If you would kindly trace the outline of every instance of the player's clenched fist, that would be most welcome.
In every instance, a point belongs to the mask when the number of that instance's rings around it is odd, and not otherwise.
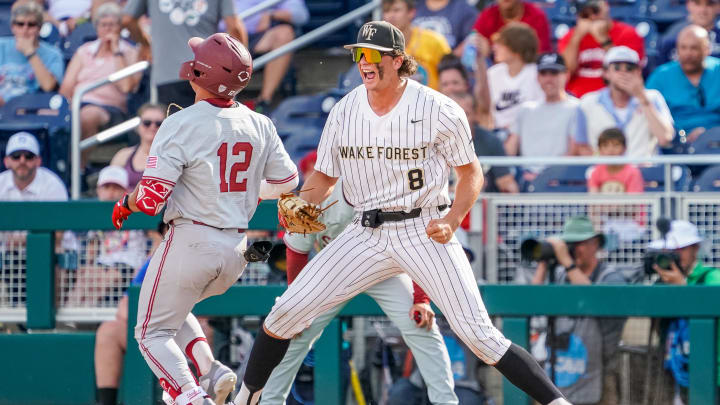
[[[433,240],[439,243],[444,244],[450,241],[453,235],[455,230],[453,226],[444,218],[440,219],[432,219],[428,224],[426,228],[426,234]]]
[[[115,205],[113,209],[112,218],[113,225],[119,230],[122,227],[123,223],[129,216],[132,212],[129,207],[128,202],[128,194],[126,193]]]

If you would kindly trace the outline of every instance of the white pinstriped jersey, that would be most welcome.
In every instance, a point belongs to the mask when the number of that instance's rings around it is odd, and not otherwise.
[[[343,178],[344,194],[350,204],[360,211],[379,209],[387,211],[407,211],[419,207],[430,207],[450,203],[448,192],[448,176],[452,167],[468,164],[476,159],[468,121],[462,108],[449,98],[413,80],[406,80],[407,85],[401,98],[393,109],[383,116],[378,116],[370,107],[365,86],[361,85],[349,93],[334,106],[325,125],[318,150],[318,156],[315,168],[329,176]]]
[[[242,105],[231,108],[216,107],[207,102],[199,102],[172,115],[165,120],[159,129],[152,145],[143,177],[175,186],[168,200],[164,218],[166,222],[179,217],[199,221],[218,228],[246,228],[256,208],[261,179],[267,179],[268,183],[275,184],[289,182],[297,176],[297,169],[285,150],[273,124],[269,118],[254,112]]]
[[[323,214],[321,219],[327,228],[321,232],[304,235],[300,233],[286,233],[284,237],[284,241],[287,247],[299,253],[309,253],[317,245],[317,250],[320,251],[332,240],[344,230],[353,218],[354,212],[353,207],[347,204],[343,196],[342,184],[342,179],[339,179],[331,195],[320,205],[325,206],[337,200],[337,203],[326,210]]]

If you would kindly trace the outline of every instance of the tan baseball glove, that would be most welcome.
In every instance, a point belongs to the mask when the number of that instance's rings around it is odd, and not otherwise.
[[[319,216],[328,208],[336,202],[334,202],[323,209],[315,204],[309,203],[293,193],[283,193],[278,201],[278,216],[280,224],[290,233],[295,233],[310,234],[320,232],[326,229],[326,226],[318,220]]]

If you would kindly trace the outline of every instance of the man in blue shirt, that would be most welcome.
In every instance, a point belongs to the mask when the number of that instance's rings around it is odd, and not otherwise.
[[[678,60],[667,63],[657,68],[650,77],[647,84],[648,88],[658,89],[665,99],[675,122],[675,126],[677,130],[683,129],[687,132],[689,141],[693,141],[707,128],[711,128],[720,125],[720,99],[715,95],[720,94],[720,59],[710,56],[710,47],[709,34],[703,27],[696,25],[689,25],[680,32],[677,43],[678,55]]]
[[[16,2],[11,9],[11,29],[13,37],[0,38],[0,106],[15,96],[36,92],[40,89],[44,91],[53,91],[62,80],[64,67],[61,51],[55,47],[39,41],[40,28],[43,21],[43,8],[34,2]]]
[[[716,24],[716,20],[720,9],[718,6],[719,0],[687,0],[686,7],[688,12],[687,19],[676,22],[667,29],[660,40],[659,49],[660,62],[663,63],[673,60],[677,60],[677,56],[676,41],[681,30],[689,25],[694,24],[698,25],[709,31],[710,50],[710,54],[716,57],[720,57],[720,29]]]

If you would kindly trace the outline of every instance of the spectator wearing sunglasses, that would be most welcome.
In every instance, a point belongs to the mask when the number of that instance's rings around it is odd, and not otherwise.
[[[11,29],[13,37],[0,38],[0,105],[15,97],[40,91],[53,91],[62,80],[64,69],[63,59],[60,50],[46,43],[39,41],[40,28],[43,21],[43,8],[35,2],[18,2],[11,7]]]
[[[635,157],[647,157],[657,154],[657,146],[665,147],[669,145],[674,135],[673,120],[664,98],[657,90],[645,89],[639,64],[640,60],[637,52],[625,46],[610,48],[604,58],[603,77],[608,83],[607,88],[586,94],[580,101],[577,119],[577,129],[574,135],[573,154],[588,155],[598,152],[597,147],[600,134],[606,129],[614,127],[620,128],[625,134],[627,147],[626,156]]]
[[[7,170],[0,174],[0,200],[5,201],[64,201],[68,199],[67,189],[59,177],[47,168],[41,166],[42,160],[39,154],[39,145],[36,139],[32,134],[25,132],[20,132],[11,136],[8,141],[3,162]]]
[[[606,86],[603,80],[603,59],[606,51],[612,47],[625,46],[636,51],[641,61],[645,59],[643,39],[636,32],[633,26],[611,19],[608,2],[604,0],[579,0],[575,2],[577,10],[577,23],[558,43],[558,49],[565,59],[570,76],[567,86],[567,91],[579,98],[589,92],[601,89]]]
[[[698,25],[689,25],[679,33],[677,43],[677,50],[678,60],[669,62],[660,66],[653,72],[648,80],[647,87],[658,90],[666,100],[678,130],[683,129],[688,135],[688,139],[691,143],[708,128],[720,126],[720,100],[717,96],[720,92],[720,59],[710,56],[711,49],[708,31]]]
[[[128,175],[128,190],[133,190],[142,177],[151,146],[157,132],[165,117],[167,108],[166,105],[146,103],[138,109],[138,116],[141,120],[140,124],[137,130],[140,140],[139,144],[121,149],[113,157],[110,164],[113,166],[119,166],[124,168]]]
[[[105,3],[96,9],[92,21],[98,35],[98,39],[84,44],[76,51],[68,66],[60,91],[66,98],[71,99],[76,89],[104,78],[138,61],[138,52],[135,46],[120,38],[122,10],[116,3]],[[83,95],[80,113],[81,126],[83,139],[93,135],[105,127],[123,121],[127,112],[127,95],[136,89],[142,76],[142,72],[125,78],[114,83],[99,87]]]

